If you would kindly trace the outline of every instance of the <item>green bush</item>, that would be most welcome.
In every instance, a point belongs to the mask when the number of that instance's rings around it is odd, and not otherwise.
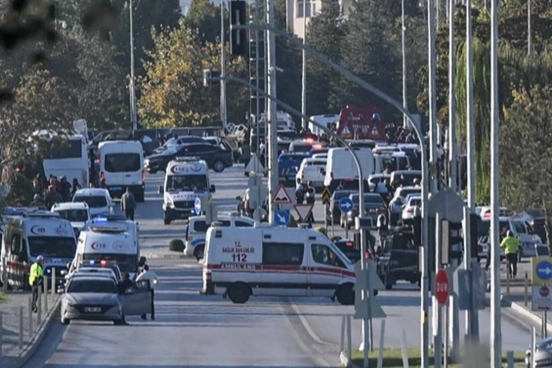
[[[185,245],[183,241],[179,239],[174,239],[170,241],[169,245],[169,249],[172,251],[179,252],[183,252],[185,247]]]

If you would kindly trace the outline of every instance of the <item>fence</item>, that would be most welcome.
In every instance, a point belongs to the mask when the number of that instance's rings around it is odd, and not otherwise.
[[[5,293],[4,301],[0,301],[0,367],[10,366],[16,362],[27,349],[30,343],[32,343],[36,335],[42,328],[53,307],[56,307],[58,298],[55,277],[48,279],[45,278],[45,284],[53,285],[50,291],[46,286],[44,294],[39,287],[36,313],[32,309],[32,295],[29,293],[14,291]]]

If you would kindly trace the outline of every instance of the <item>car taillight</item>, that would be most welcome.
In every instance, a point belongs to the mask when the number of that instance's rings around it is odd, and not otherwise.
[[[354,243],[352,242],[346,242],[346,246],[349,247],[353,247]]]
[[[405,211],[408,213],[413,213],[414,211],[414,209],[413,208],[409,208]]]

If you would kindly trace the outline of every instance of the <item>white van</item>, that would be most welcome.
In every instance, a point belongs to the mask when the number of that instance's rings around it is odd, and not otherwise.
[[[145,262],[143,258],[139,260],[139,252],[134,240],[134,236],[118,228],[96,227],[91,227],[90,229],[80,233],[77,244],[77,251],[72,263],[74,265],[86,264],[91,261],[98,262],[106,261],[107,262],[116,263],[123,273],[128,272],[131,279],[135,277],[138,272],[139,264]]]
[[[206,222],[206,216],[194,216],[189,218],[188,224],[186,228],[185,243],[185,247],[184,254],[187,256],[195,256],[198,261],[204,258],[205,239],[207,231],[210,226]],[[217,215],[217,218],[213,226],[224,227],[254,227],[255,221],[249,217],[241,216],[238,214],[234,214],[230,215]]]
[[[242,304],[248,301],[251,295],[258,296],[306,296],[336,298],[343,305],[354,305],[354,289],[355,277],[354,266],[346,256],[323,234],[312,229],[292,228],[278,228],[262,226],[252,228],[234,228],[212,227],[207,231],[205,261],[203,267],[203,294],[221,294],[235,303]]]
[[[137,202],[143,202],[145,198],[145,184],[144,153],[143,148],[141,143],[137,141],[106,141],[100,143],[98,147],[100,164],[100,177],[105,178],[106,184],[112,198],[117,197],[121,197],[128,187],[134,195]]]
[[[1,282],[8,282],[8,286],[12,288],[26,289],[30,288],[28,281],[30,266],[36,262],[36,258],[40,255],[44,257],[44,276],[50,277],[54,266],[57,279],[62,283],[63,277],[61,272],[67,263],[71,261],[75,255],[76,247],[75,235],[71,224],[68,220],[60,218],[59,214],[48,211],[37,210],[28,212],[20,216],[9,217],[4,229],[4,235],[2,241],[2,258],[5,262],[7,271],[7,279]]]
[[[127,219],[124,215],[109,214],[97,216],[86,222],[85,226],[85,230],[89,230],[94,227],[95,228],[106,228],[111,229],[115,228],[128,233],[133,237],[133,240],[138,250],[138,254],[140,253],[139,232],[139,226],[138,222]]]
[[[296,181],[300,179],[304,183],[312,182],[315,189],[319,190],[323,189],[324,185],[324,177],[320,169],[325,169],[327,163],[327,159],[305,158],[302,162],[296,175]]]
[[[314,122],[323,126],[330,129],[332,125],[337,126],[339,120],[340,114],[326,114],[324,115],[319,115],[311,116],[308,123],[308,127],[313,134],[318,135],[325,132],[317,126],[312,123]]]
[[[178,157],[168,163],[165,176],[164,184],[159,187],[159,193],[163,194],[163,204],[162,206],[164,215],[163,221],[166,226],[174,220],[179,219],[187,219],[193,215],[195,199],[199,197],[211,198],[211,193],[215,192],[215,185],[210,185],[207,162],[194,157]]]
[[[351,179],[359,177],[359,172],[357,166],[351,153],[347,148],[329,148],[328,155],[325,171],[323,168],[321,172],[324,176],[324,186],[329,186],[332,192],[336,189],[343,180]],[[370,175],[374,173],[374,157],[371,149],[358,148],[354,150],[359,159],[361,164],[362,178],[367,179]]]

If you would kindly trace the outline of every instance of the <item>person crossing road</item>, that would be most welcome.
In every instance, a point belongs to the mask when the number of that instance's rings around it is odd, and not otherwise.
[[[517,270],[518,254],[520,247],[520,242],[518,238],[514,236],[511,231],[508,231],[506,237],[501,241],[500,247],[505,249],[505,255],[507,260],[508,268],[508,274],[510,278],[515,278],[517,274]]]
[[[143,267],[143,271],[137,276],[136,282],[144,280],[148,280],[151,290],[151,320],[155,320],[154,296],[154,291],[155,287],[158,282],[158,277],[154,272],[149,270],[149,267],[146,263]],[[140,317],[144,320],[147,318],[145,314]]]

